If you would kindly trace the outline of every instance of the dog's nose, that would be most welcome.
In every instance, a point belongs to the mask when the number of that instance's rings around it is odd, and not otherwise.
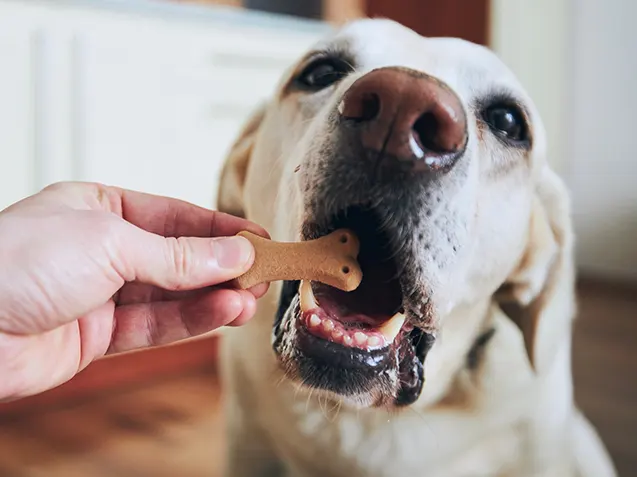
[[[397,160],[400,164],[416,170],[444,170],[450,168],[465,149],[467,140],[467,118],[460,99],[447,85],[429,75],[406,68],[385,67],[375,70],[358,79],[345,93],[339,106],[339,113],[348,126],[354,127],[364,148],[384,154],[387,160]]]

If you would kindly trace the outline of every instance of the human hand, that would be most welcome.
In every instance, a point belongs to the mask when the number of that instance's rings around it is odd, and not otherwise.
[[[107,354],[170,343],[207,332],[224,325],[241,325],[255,313],[257,299],[266,292],[268,286],[260,286],[248,291],[233,289],[232,280],[251,268],[255,251],[247,239],[233,236],[244,229],[267,237],[265,230],[245,220],[175,200],[95,184],[63,183],[54,185],[0,212],[0,401],[34,394],[66,382],[93,361]]]

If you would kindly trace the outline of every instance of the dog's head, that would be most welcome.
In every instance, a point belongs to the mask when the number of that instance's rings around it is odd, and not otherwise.
[[[476,329],[475,321],[484,318],[484,308],[471,308],[501,297],[523,331],[532,361],[539,320],[547,304],[557,273],[569,273],[563,257],[570,245],[568,206],[561,183],[548,167],[545,156],[545,133],[536,109],[512,73],[488,49],[457,39],[424,37],[388,20],[363,20],[348,25],[308,53],[284,79],[272,100],[254,116],[233,148],[223,171],[218,203],[222,210],[249,218],[268,228],[275,240],[309,240],[343,227],[354,231],[360,239],[363,282],[357,290],[348,294],[318,283],[287,282],[272,289],[278,294],[279,307],[273,328],[274,349],[288,375],[310,387],[317,388],[363,406],[411,404],[420,396],[424,380],[425,358],[450,314],[466,308],[467,329]]]

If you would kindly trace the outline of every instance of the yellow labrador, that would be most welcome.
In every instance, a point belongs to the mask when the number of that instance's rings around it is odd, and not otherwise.
[[[454,38],[425,38],[388,20],[364,20],[351,23],[317,45],[286,75],[273,98],[248,123],[225,164],[218,201],[221,210],[246,217],[266,227],[277,241],[313,239],[345,226],[360,237],[363,284],[350,294],[316,283],[274,283],[250,325],[225,335],[223,359],[230,447],[228,477],[284,476],[295,477],[609,477],[616,474],[598,435],[573,403],[570,354],[574,299],[573,240],[566,189],[547,163],[545,135],[537,110],[512,73],[488,49]]]

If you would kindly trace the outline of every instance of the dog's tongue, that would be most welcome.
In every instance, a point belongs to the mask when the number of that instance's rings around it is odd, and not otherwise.
[[[315,297],[312,285],[305,281],[301,283],[299,292],[300,296],[301,318],[309,332],[324,339],[345,345],[366,350],[386,347],[394,343],[404,326],[405,322],[405,315],[400,312],[390,315],[369,315],[349,307],[354,302],[346,303],[340,301],[335,289],[333,294],[330,287],[325,288],[318,286],[319,291]]]
[[[378,326],[390,319],[394,314],[384,313],[368,301],[361,300],[363,294],[359,293],[356,297],[351,293],[346,293],[336,289],[322,285],[318,285],[315,289],[315,295],[320,305],[320,308],[330,317],[337,320],[345,325],[362,328],[370,328]]]
[[[386,321],[402,309],[402,292],[396,280],[388,279],[389,272],[377,267],[365,267],[362,282],[356,290],[347,292],[319,283],[313,283],[312,288],[322,307],[350,323],[358,322],[362,324],[379,325]]]

